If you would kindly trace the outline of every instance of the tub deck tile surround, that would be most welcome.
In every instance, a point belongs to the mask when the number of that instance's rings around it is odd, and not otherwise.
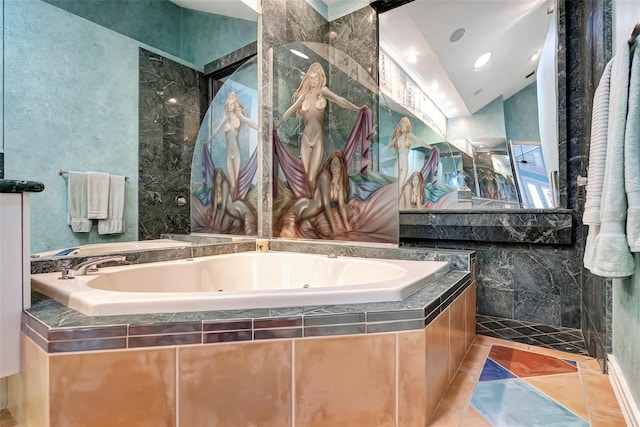
[[[33,293],[32,307],[23,314],[23,332],[48,353],[184,345],[342,335],[368,334],[422,329],[429,324],[453,302],[472,282],[475,253],[468,251],[440,251],[383,247],[355,247],[332,244],[317,244],[271,241],[271,249],[277,250],[376,258],[423,260],[448,260],[452,269],[445,275],[402,301],[356,304],[270,308],[258,309],[106,316],[86,316],[38,293]],[[256,248],[254,241],[198,247],[204,256],[220,253],[241,252]],[[153,262],[151,255],[127,254],[127,260],[133,263]],[[149,252],[162,252],[165,259],[171,251],[179,258],[185,248]],[[40,260],[33,263],[40,265],[31,272],[42,272],[43,265],[52,266],[51,261]]]
[[[89,317],[70,309],[47,297],[34,292],[31,308],[26,311],[23,317],[23,331],[48,353],[110,349],[116,349],[256,340],[373,333],[421,329],[426,326],[472,283],[470,272],[451,271],[433,283],[402,301],[382,303],[325,306],[293,307],[266,309],[220,311]]]

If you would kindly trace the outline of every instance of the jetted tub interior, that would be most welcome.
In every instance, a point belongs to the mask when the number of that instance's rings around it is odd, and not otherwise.
[[[86,315],[108,315],[198,311],[377,302],[402,300],[449,271],[448,263],[439,261],[420,261],[343,257],[286,252],[243,252],[230,254],[145,264],[102,268],[97,272],[67,280],[59,280],[61,272],[31,275],[32,289],[48,296]]]

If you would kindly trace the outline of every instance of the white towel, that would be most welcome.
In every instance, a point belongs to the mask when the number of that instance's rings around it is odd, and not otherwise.
[[[88,179],[87,189],[88,219],[106,219],[108,215],[109,189],[109,174],[97,172],[87,172],[87,181]]]
[[[625,186],[628,207],[627,211],[626,232],[628,244],[631,252],[636,252],[640,251],[640,48],[636,43],[633,56],[629,86],[629,101],[625,134],[625,148],[624,152],[625,160],[624,164]],[[630,273],[633,274],[633,268]]]
[[[600,224],[600,211],[605,167],[607,143],[609,102],[610,94],[611,67],[613,59],[606,66],[597,88],[594,94],[591,129],[588,172],[588,181],[586,191],[586,196],[585,209],[582,220],[584,225]]]
[[[611,68],[613,59],[606,66],[594,95],[592,115],[590,147],[589,152],[588,180],[586,194],[585,210],[582,221],[584,225],[589,225],[584,254],[584,267],[591,270],[595,262],[595,240],[598,234],[600,226],[600,214],[607,146],[609,101],[610,93]]]
[[[90,232],[93,223],[87,218],[87,173],[70,171],[68,177],[68,222],[73,232]]]
[[[125,229],[124,213],[125,193],[125,176],[110,175],[108,211],[107,219],[98,220],[98,234],[115,234],[124,233]]]
[[[606,277],[626,277],[632,275],[634,271],[634,261],[628,246],[625,227],[627,212],[627,200],[625,192],[625,181],[624,164],[626,120],[629,97],[630,69],[630,59],[631,51],[628,44],[624,43],[614,57],[612,66],[610,90],[610,102],[608,126],[607,148],[601,205],[601,224],[599,233],[595,240],[595,259],[590,271],[595,274]]]

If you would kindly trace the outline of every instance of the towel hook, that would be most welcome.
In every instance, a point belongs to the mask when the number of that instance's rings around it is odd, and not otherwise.
[[[636,23],[631,33],[630,37],[628,41],[629,46],[633,46],[635,42],[638,35],[640,35],[640,22],[638,23]]]

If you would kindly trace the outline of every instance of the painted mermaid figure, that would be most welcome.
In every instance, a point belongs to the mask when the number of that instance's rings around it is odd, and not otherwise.
[[[238,199],[237,189],[241,166],[241,159],[239,138],[239,134],[244,123],[254,129],[257,129],[257,124],[253,121],[245,116],[245,109],[234,92],[230,92],[226,99],[224,109],[224,116],[205,144],[213,140],[224,127],[226,146],[226,163],[230,194],[233,202]]]
[[[324,150],[324,137],[322,125],[328,100],[333,102],[342,107],[354,111],[360,111],[363,107],[358,107],[343,97],[336,94],[326,86],[326,76],[321,64],[316,62],[310,65],[300,85],[293,95],[293,103],[285,112],[280,120],[275,123],[276,129],[294,113],[302,119],[304,126],[301,137],[300,155],[306,177],[306,194],[307,198],[313,198],[317,182],[318,173],[323,160]]]

